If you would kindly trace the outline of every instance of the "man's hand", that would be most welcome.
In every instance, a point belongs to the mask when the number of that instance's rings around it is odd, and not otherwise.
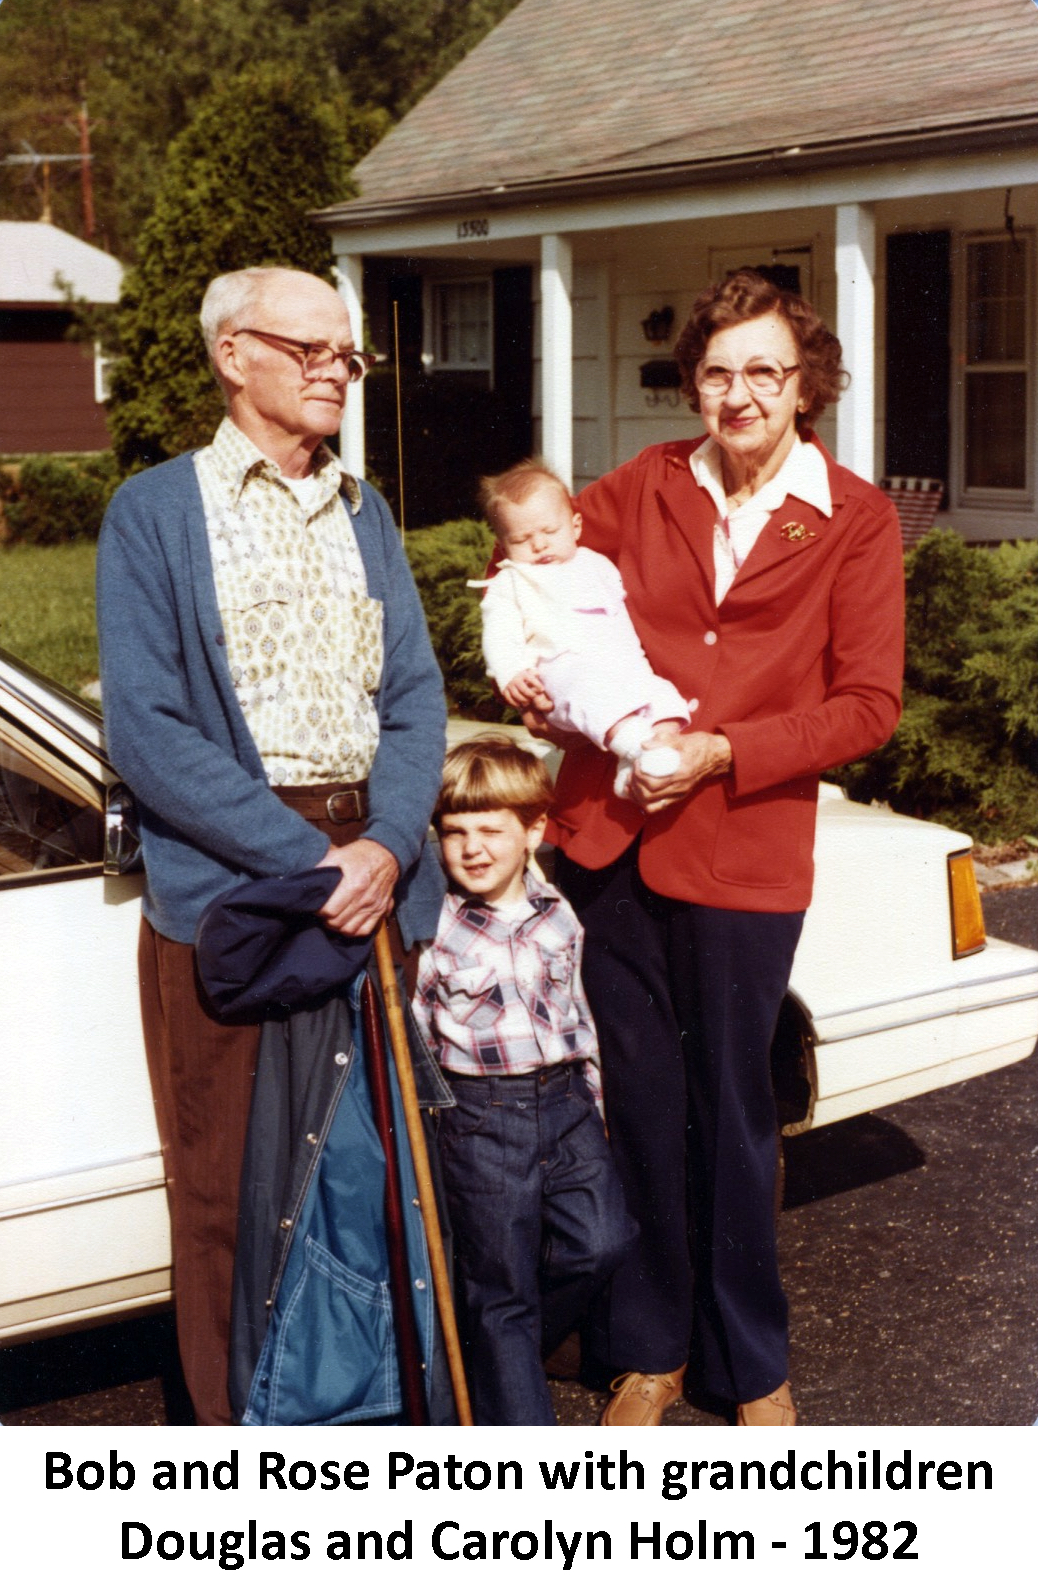
[[[655,777],[644,775],[636,767],[632,775],[630,797],[647,814],[653,814],[684,798],[703,782],[714,777],[726,775],[731,770],[732,750],[726,735],[700,732],[664,735],[659,729],[660,736],[652,735],[653,741],[675,748],[681,757],[681,766],[668,777]]]
[[[317,867],[336,867],[340,872],[340,880],[319,915],[329,927],[347,935],[365,935],[371,933],[392,908],[393,891],[400,874],[398,862],[390,852],[376,842],[362,838],[344,847],[331,846]]]
[[[552,702],[535,668],[520,670],[506,685],[502,686],[501,693],[506,702],[521,712],[531,707],[539,711],[549,711],[552,707]]]

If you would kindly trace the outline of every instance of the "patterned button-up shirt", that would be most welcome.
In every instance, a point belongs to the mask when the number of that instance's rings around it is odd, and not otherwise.
[[[354,515],[360,508],[360,486],[324,445],[316,451],[312,473],[303,483],[291,481],[228,419],[223,420],[212,444],[195,455],[195,463],[204,505],[217,596],[235,690],[272,785],[361,780],[368,775],[379,737],[375,697],[381,676],[383,649],[381,604],[367,595],[365,571],[345,501]]]
[[[526,894],[533,911],[513,922],[479,898],[451,891],[444,900],[436,938],[421,953],[413,1009],[423,1035],[446,1070],[469,1075],[520,1075],[568,1061],[584,1061],[588,1085],[601,1105],[601,1082],[597,1038],[581,979],[583,931],[569,903],[553,888],[526,875]]]

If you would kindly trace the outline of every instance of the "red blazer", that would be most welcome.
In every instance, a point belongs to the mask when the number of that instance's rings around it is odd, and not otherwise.
[[[898,722],[903,661],[903,564],[898,518],[890,501],[877,489],[826,457],[834,510],[830,519],[793,497],[772,514],[719,609],[714,601],[714,503],[693,479],[688,462],[695,440],[653,446],[584,490],[576,501],[584,521],[582,543],[609,556],[621,570],[631,616],[653,668],[689,698],[696,730],[726,733],[733,749],[732,775],[708,782],[679,804],[648,817],[612,793],[615,760],[592,747],[570,749],[561,769],[549,837],[579,864],[598,869],[615,860],[641,831],[640,870],[650,889],[667,896],[721,908],[794,913],[806,907],[811,897],[818,774],[882,745]]]

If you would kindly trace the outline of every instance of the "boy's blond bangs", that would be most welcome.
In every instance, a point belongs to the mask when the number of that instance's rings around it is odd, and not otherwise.
[[[530,751],[502,734],[485,732],[449,749],[445,760],[442,787],[434,812],[434,824],[438,826],[443,815],[506,809],[513,811],[525,826],[530,826],[549,810],[554,797],[551,777],[543,761]]]

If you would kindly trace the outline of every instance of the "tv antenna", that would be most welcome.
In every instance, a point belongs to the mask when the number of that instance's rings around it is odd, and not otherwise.
[[[6,155],[0,162],[5,165],[31,167],[33,171],[41,169],[43,182],[41,222],[52,223],[51,192],[51,166],[60,163],[79,163],[81,170],[81,177],[84,233],[87,240],[91,240],[94,232],[94,214],[91,169],[92,156],[89,144],[90,124],[87,120],[85,100],[77,115],[80,140],[80,151],[76,153],[40,153],[26,139],[19,139],[24,152]]]

